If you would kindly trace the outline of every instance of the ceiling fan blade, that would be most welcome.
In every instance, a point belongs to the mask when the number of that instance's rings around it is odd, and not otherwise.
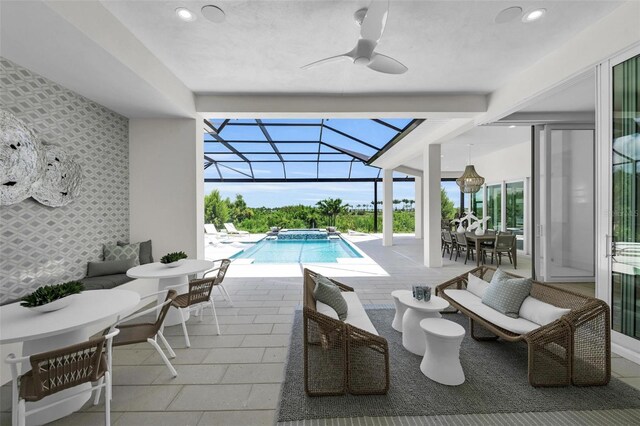
[[[361,24],[361,38],[378,42],[383,34],[387,19],[389,7],[389,0],[373,0],[370,6],[368,7],[367,12]]]
[[[350,53],[346,53],[344,54],[338,55],[319,60],[300,67],[305,70],[311,68],[328,63],[338,61],[344,59],[348,59],[353,60],[352,55],[351,57]]]
[[[388,56],[377,53],[375,53],[370,62],[367,66],[371,69],[380,72],[390,74],[401,74],[405,73],[408,69],[407,67],[398,61]]]

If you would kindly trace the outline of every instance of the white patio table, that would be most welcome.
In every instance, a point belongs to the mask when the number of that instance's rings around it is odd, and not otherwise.
[[[46,313],[38,313],[21,306],[19,302],[0,307],[0,344],[23,342],[22,357],[60,348],[88,340],[91,335],[96,332],[95,327],[101,324],[107,325],[115,323],[118,318],[128,315],[134,311],[140,300],[140,296],[134,291],[112,289],[86,291],[73,296],[71,303],[63,309]],[[80,409],[90,398],[92,392],[86,392],[68,401],[27,417],[27,424],[44,424],[66,416]],[[76,387],[47,397],[37,402],[27,402],[28,409],[47,404],[56,399],[62,399],[69,394],[77,391]],[[23,373],[30,369],[30,364],[22,366]],[[88,389],[92,386],[88,383],[81,385]],[[4,360],[0,360],[3,364],[5,369]]]
[[[400,303],[406,307],[406,311],[403,316],[402,325],[403,338],[402,341],[404,347],[411,352],[418,355],[424,355],[425,349],[425,336],[420,326],[420,320],[427,318],[441,318],[440,312],[448,307],[449,303],[440,297],[432,295],[430,301],[417,301],[410,293],[401,295],[398,299]]]
[[[137,266],[132,268],[127,271],[127,275],[132,278],[151,278],[159,280],[158,291],[171,287],[175,289],[180,294],[188,293],[188,276],[194,274],[206,271],[213,268],[216,263],[204,260],[186,259],[178,267],[169,267],[164,264],[158,262]],[[177,309],[170,309],[165,320],[164,325],[169,326],[181,324],[180,314]],[[166,296],[162,294],[158,294],[158,303],[164,302]],[[189,311],[184,309],[185,321],[190,317]]]

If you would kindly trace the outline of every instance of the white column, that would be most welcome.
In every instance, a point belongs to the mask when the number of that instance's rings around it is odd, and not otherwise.
[[[424,221],[423,212],[423,179],[420,177],[415,177],[415,207],[414,211],[415,221],[415,238],[419,239],[423,239],[423,225]]]
[[[425,147],[423,154],[423,190],[424,216],[424,264],[428,267],[442,267],[441,242],[441,197],[440,193],[441,183],[441,146],[438,144],[432,144]]]
[[[383,180],[383,246],[393,246],[393,169],[384,169]]]

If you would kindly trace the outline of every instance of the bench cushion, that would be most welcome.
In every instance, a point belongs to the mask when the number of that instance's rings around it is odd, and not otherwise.
[[[482,303],[482,299],[467,290],[445,289],[444,293],[459,304],[487,321],[497,326],[517,334],[526,334],[540,327],[540,325],[523,318],[511,318],[497,311]]]
[[[347,303],[348,307],[348,314],[344,322],[378,336],[377,331],[371,322],[356,293],[349,291],[341,293]],[[335,319],[339,319],[335,310],[322,302],[316,301],[316,311]]]
[[[116,275],[111,275],[92,277],[87,277],[80,280],[84,285],[86,290],[106,289],[110,289],[131,281],[134,280],[125,274],[114,274]]]
[[[519,312],[520,317],[541,325],[547,325],[558,319],[564,315],[569,313],[571,309],[560,308],[532,297],[528,296],[524,301]]]

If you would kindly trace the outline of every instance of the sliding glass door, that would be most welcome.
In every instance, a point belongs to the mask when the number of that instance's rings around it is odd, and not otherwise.
[[[487,223],[487,229],[502,230],[502,187],[501,183],[496,185],[486,185],[487,200],[486,202],[487,210],[486,215],[491,217],[490,218]]]
[[[524,250],[524,232],[525,194],[524,181],[519,181],[515,182],[506,182],[506,230],[515,234],[516,238],[517,250]]]
[[[640,203],[640,54],[614,66],[612,72],[612,167],[611,171],[612,187],[612,204],[611,233],[612,239],[611,262],[611,292],[612,326],[613,330],[636,339],[640,338],[640,217],[639,213]]]

